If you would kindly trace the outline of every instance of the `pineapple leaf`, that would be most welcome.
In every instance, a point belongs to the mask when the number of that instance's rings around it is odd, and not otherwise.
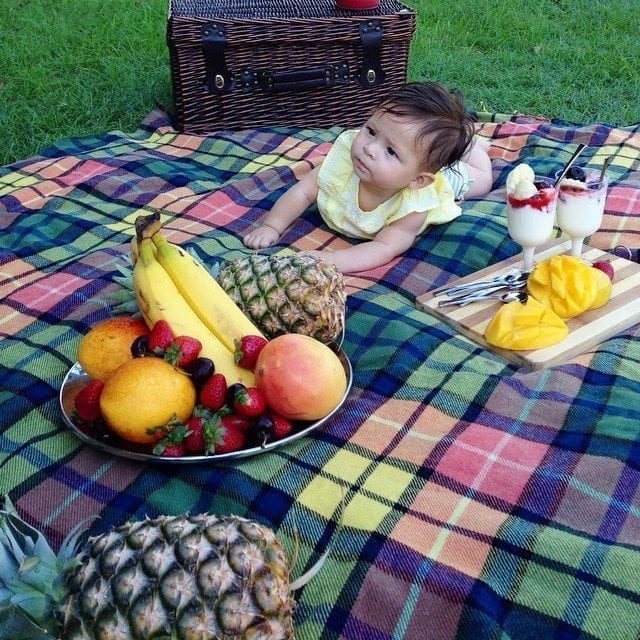
[[[342,498],[340,504],[340,514],[336,529],[326,549],[314,564],[303,574],[290,584],[291,591],[294,591],[306,585],[320,570],[323,566],[331,551],[336,538],[343,526],[344,503],[345,499],[344,487],[342,487]],[[296,542],[298,538],[296,528]]]
[[[53,622],[52,613],[56,605],[50,597],[36,590],[24,591],[15,595],[11,598],[11,602],[17,609],[26,613],[30,619],[42,624],[46,621]]]
[[[8,565],[17,566],[21,579],[35,574],[35,582],[39,582],[37,575],[43,567],[55,567],[57,559],[44,535],[29,525],[20,518],[9,498],[4,496],[4,510],[0,511],[0,553]],[[31,584],[30,580],[25,581]]]
[[[32,621],[13,605],[0,606],[0,640],[52,640],[53,636],[44,629]]]
[[[186,253],[199,262],[203,267],[209,271],[213,278],[217,280],[218,278],[220,268],[220,264],[214,261],[212,265],[208,266],[204,260],[201,257],[195,248],[190,245],[186,247]]]
[[[93,517],[89,517],[79,523],[70,531],[61,544],[58,555],[58,560],[64,567],[66,569],[69,563],[75,560],[75,556],[78,552],[81,540],[81,536],[88,527],[91,522],[97,519],[97,516]]]
[[[64,591],[58,582],[62,567],[44,535],[21,519],[8,496],[0,496],[0,608],[12,607],[29,620],[34,620],[41,624],[52,622],[52,612],[57,601],[63,597]]]

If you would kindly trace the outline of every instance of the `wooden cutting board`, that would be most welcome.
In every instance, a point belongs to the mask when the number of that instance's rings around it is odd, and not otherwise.
[[[438,307],[439,302],[447,299],[447,295],[430,292],[417,297],[416,306],[440,319],[464,336],[512,363],[532,370],[539,369],[570,361],[574,357],[596,346],[605,340],[640,322],[640,264],[585,246],[583,256],[586,261],[609,260],[615,271],[611,299],[605,306],[592,311],[588,311],[566,321],[569,328],[569,334],[562,342],[547,348],[529,351],[517,351],[501,349],[488,344],[483,336],[485,327],[503,302],[494,300],[475,302],[464,307]],[[521,264],[521,256],[518,255],[447,284],[449,286],[490,278],[508,272]],[[569,253],[571,242],[567,239],[555,239],[536,249],[535,262],[546,259],[556,254]]]

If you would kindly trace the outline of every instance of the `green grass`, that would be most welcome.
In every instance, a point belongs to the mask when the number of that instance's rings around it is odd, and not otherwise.
[[[404,0],[418,11],[418,25],[411,51],[410,79],[433,79],[461,89],[473,109],[508,113],[516,111],[579,123],[604,122],[622,125],[640,122],[640,50],[637,27],[640,22],[639,0],[483,0]],[[165,33],[168,0],[5,0],[0,3],[0,166],[30,156],[63,137],[99,133],[114,130],[133,131],[148,112],[158,104],[171,106],[171,89]]]

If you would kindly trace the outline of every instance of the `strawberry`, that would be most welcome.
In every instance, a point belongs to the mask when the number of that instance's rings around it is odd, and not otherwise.
[[[226,403],[227,385],[226,379],[224,375],[219,373],[214,373],[204,385],[200,392],[199,398],[200,404],[212,411],[216,411],[223,407]]]
[[[255,417],[264,413],[267,407],[266,398],[263,392],[256,387],[248,387],[236,393],[233,402],[233,410],[239,415],[245,417]]]
[[[215,441],[214,448],[216,454],[229,453],[241,449],[246,444],[246,435],[242,430],[229,427],[220,427]]]
[[[234,359],[236,364],[241,367],[252,371],[254,370],[258,356],[263,347],[267,344],[267,340],[261,336],[253,335],[242,336],[240,340],[236,339],[234,342],[235,346],[234,353]]]
[[[155,441],[157,442],[161,440],[175,428],[184,426],[183,422],[180,421],[175,414],[169,419],[169,420],[166,424],[160,425],[150,428],[146,428],[146,433],[153,436]]]
[[[233,413],[226,415],[221,417],[221,425],[229,429],[236,429],[242,431],[247,431],[250,425],[250,419]]]
[[[186,451],[184,441],[190,432],[187,425],[175,421],[173,426],[156,444],[153,448],[153,454],[168,457],[180,457],[185,455]]]
[[[196,360],[202,348],[202,343],[197,339],[187,336],[178,336],[174,338],[165,352],[164,359],[177,367],[184,368]]]
[[[184,440],[184,446],[187,452],[195,454],[200,454],[204,453],[205,449],[204,426],[206,422],[206,417],[193,417],[187,421],[186,425],[189,431]]]
[[[221,418],[227,410],[226,406],[223,410],[214,413],[199,404],[186,424],[188,430],[184,439],[184,444],[185,448],[188,453],[209,455],[215,453],[215,444],[221,437],[224,430],[221,427]]]
[[[173,340],[174,336],[173,332],[169,324],[163,320],[158,320],[153,326],[150,333],[148,341],[148,347],[151,352],[157,355],[163,356],[166,351]]]
[[[597,261],[592,264],[593,267],[602,271],[607,274],[607,275],[612,282],[614,278],[614,269],[612,265],[609,261],[604,260],[600,261]]]
[[[283,438],[289,435],[293,431],[293,426],[291,422],[286,418],[280,415],[273,413],[269,413],[269,417],[270,417],[273,423],[273,436],[275,440]]]
[[[177,444],[171,444],[165,445],[160,455],[164,457],[176,458],[185,456],[186,450],[185,446],[182,442]]]
[[[100,398],[104,385],[100,380],[91,380],[77,395],[74,400],[74,404],[75,412],[79,420],[86,422],[94,422],[100,419],[101,415],[99,403]]]

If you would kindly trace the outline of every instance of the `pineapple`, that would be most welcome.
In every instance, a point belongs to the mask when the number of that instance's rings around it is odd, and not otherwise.
[[[238,259],[222,264],[217,280],[225,291],[251,320],[270,338],[285,333],[299,333],[308,335],[324,343],[335,341],[344,330],[346,296],[343,277],[334,265],[307,255],[265,255],[256,253],[244,258]]]
[[[42,535],[19,518],[7,496],[0,503],[0,614],[0,638],[62,638],[66,640],[133,640],[151,638],[158,640],[294,640],[292,614],[296,603],[290,595],[289,568],[286,551],[271,530],[251,520],[235,516],[165,516],[125,524],[89,540],[78,554],[79,532],[73,532],[63,544],[59,556],[55,556]]]

